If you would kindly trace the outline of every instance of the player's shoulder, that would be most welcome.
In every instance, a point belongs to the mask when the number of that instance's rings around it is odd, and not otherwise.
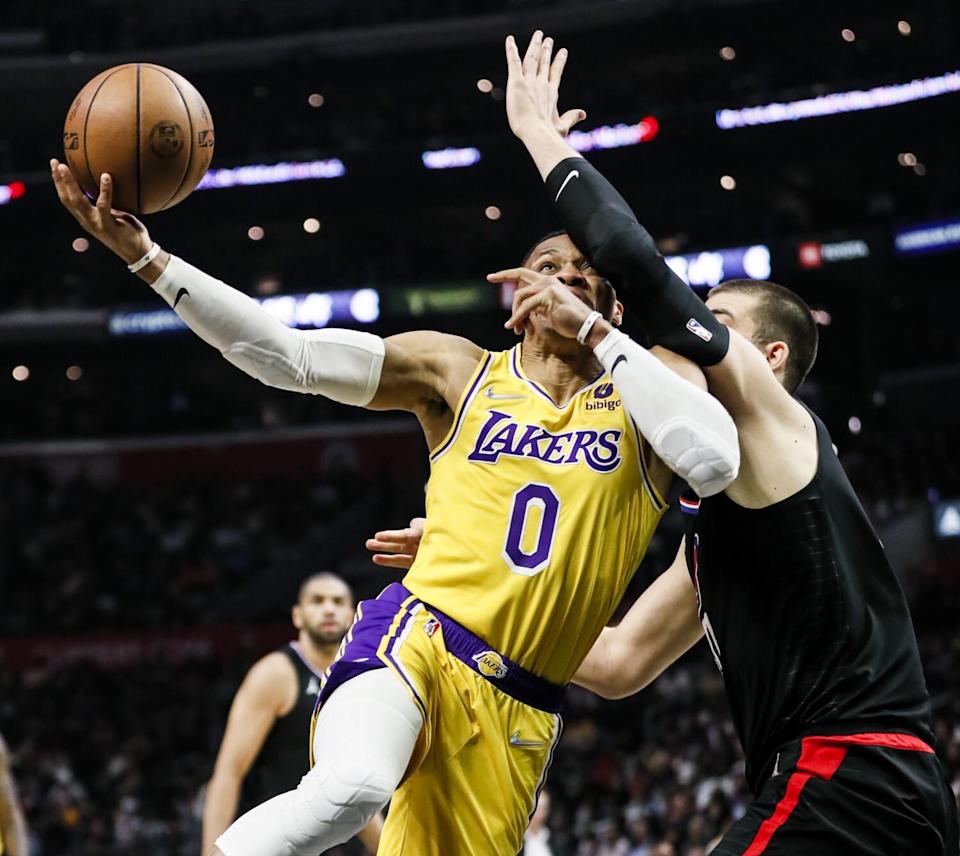
[[[295,667],[289,656],[283,650],[276,650],[262,657],[250,668],[243,682],[244,689],[253,695],[264,698],[284,697],[289,694],[290,684],[296,684],[297,676]]]
[[[454,356],[472,358],[477,362],[486,351],[471,340],[464,337],[432,330],[414,330],[393,335],[385,339],[387,343],[411,353],[417,353],[432,358],[440,358]]]

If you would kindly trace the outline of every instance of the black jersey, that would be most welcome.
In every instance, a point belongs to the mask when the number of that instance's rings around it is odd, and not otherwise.
[[[253,766],[244,780],[242,805],[245,811],[281,793],[295,788],[301,777],[309,770],[309,734],[312,715],[320,685],[321,675],[313,670],[301,654],[297,643],[292,642],[277,650],[290,660],[297,674],[297,701],[288,714],[276,720]]]
[[[733,719],[745,753],[747,781],[754,794],[772,770],[779,746],[803,736],[888,731],[911,733],[932,744],[929,704],[917,644],[904,594],[880,543],[839,462],[824,424],[814,415],[820,459],[812,482],[792,496],[764,509],[744,509],[722,494],[700,501],[681,498],[681,509],[687,512],[686,561],[697,592],[699,613],[712,653],[723,675]]]

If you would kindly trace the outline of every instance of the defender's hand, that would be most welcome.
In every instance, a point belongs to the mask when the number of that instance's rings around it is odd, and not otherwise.
[[[567,57],[567,49],[561,49],[552,59],[553,39],[544,37],[542,31],[537,30],[532,38],[522,61],[514,36],[508,36],[505,44],[508,72],[506,95],[506,105],[509,125],[515,135],[522,138],[525,132],[538,125],[546,123],[553,127],[561,136],[566,136],[574,125],[586,118],[586,113],[581,109],[568,110],[561,116],[558,111],[559,87]]]
[[[376,565],[404,569],[409,569],[415,560],[424,531],[426,518],[413,518],[406,529],[394,530],[386,530],[377,532],[373,538],[366,541],[366,548],[376,554],[371,559]]]
[[[151,248],[152,242],[145,226],[134,215],[112,208],[113,185],[109,175],[103,174],[100,181],[100,193],[95,205],[91,203],[79,186],[68,166],[52,158],[50,162],[52,176],[59,199],[78,222],[82,228],[129,264],[137,261]]]
[[[568,338],[575,338],[588,315],[595,309],[574,293],[575,289],[564,284],[559,278],[545,275],[526,268],[516,268],[489,274],[487,280],[496,283],[515,281],[518,287],[514,294],[512,315],[504,326],[520,335],[529,317],[535,314],[557,333]]]

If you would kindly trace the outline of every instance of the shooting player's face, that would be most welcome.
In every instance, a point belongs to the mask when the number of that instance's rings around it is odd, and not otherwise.
[[[573,243],[566,234],[543,239],[528,256],[525,266],[539,273],[559,278],[576,297],[593,309],[601,312],[605,319],[609,321],[620,312],[615,293],[609,282],[598,274],[592,264]]]

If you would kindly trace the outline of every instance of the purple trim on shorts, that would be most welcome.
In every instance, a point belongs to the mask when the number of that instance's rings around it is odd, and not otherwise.
[[[504,693],[531,707],[550,713],[559,713],[563,705],[565,689],[525,670],[448,616],[418,599],[400,583],[391,583],[375,600],[362,601],[362,616],[350,629],[350,640],[327,672],[327,677],[318,696],[316,706],[317,711],[337,687],[354,677],[372,669],[384,668],[388,665],[378,654],[379,646],[402,611],[404,615],[393,636],[394,640],[400,638],[410,622],[415,619],[414,611],[419,606],[431,613],[440,623],[446,650]],[[387,648],[385,657],[407,683],[424,712],[428,709],[407,677],[402,666],[392,655],[392,641]]]
[[[415,607],[421,606],[419,601],[413,601],[410,605],[404,618],[387,645],[384,655],[407,685],[417,700],[425,719],[426,718],[427,708],[416,687],[408,676],[405,668],[401,662],[397,660],[393,653],[393,648],[402,642],[410,632],[416,617]]]
[[[412,600],[405,609],[402,603],[413,595],[399,583],[392,583],[384,589],[376,599],[362,601],[362,609],[357,612],[363,616],[356,620],[348,632],[349,641],[345,642],[337,658],[327,671],[326,677],[316,702],[315,713],[338,687],[349,680],[368,671],[388,667],[378,654],[379,646],[402,610],[404,614],[395,636],[399,635],[411,617],[409,613],[420,601]],[[426,708],[416,689],[407,678],[404,671],[388,651],[388,659],[411,689],[422,710]]]
[[[458,623],[435,608],[425,604],[425,608],[440,621],[445,645],[449,652],[500,690],[521,702],[539,710],[556,714],[562,710],[566,688],[550,682],[526,670],[495,650],[486,642]],[[487,672],[493,672],[498,664],[502,666],[502,674],[489,674],[481,670],[485,665]]]

